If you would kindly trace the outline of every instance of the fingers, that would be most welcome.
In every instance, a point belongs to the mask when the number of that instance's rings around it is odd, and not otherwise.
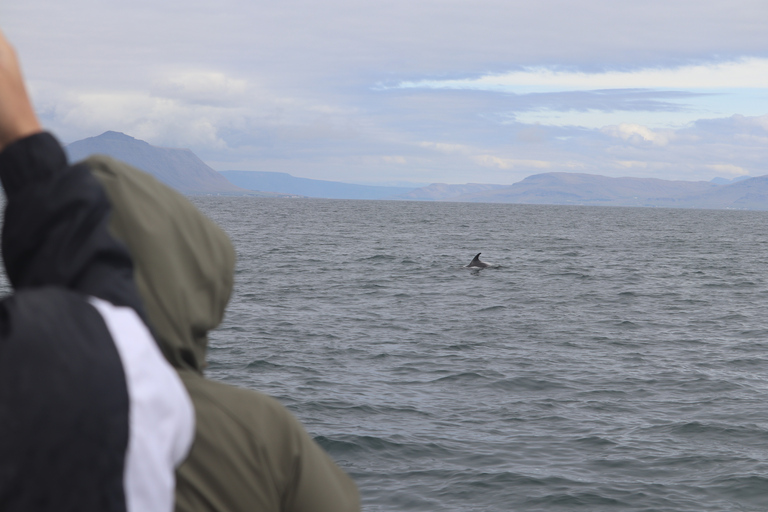
[[[24,83],[16,53],[0,29],[0,150],[16,140],[41,131],[41,127],[28,96]]]

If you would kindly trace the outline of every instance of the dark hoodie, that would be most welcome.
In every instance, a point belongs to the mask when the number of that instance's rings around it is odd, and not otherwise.
[[[354,483],[309,436],[297,420],[275,400],[259,392],[237,388],[206,379],[203,375],[207,346],[207,333],[221,322],[233,286],[235,253],[227,235],[214,223],[199,212],[187,199],[143,172],[105,156],[94,156],[85,162],[105,188],[114,208],[111,226],[113,233],[127,245],[135,264],[135,279],[157,340],[168,360],[177,370],[193,402],[196,414],[196,435],[190,454],[177,471],[176,510],[186,512],[304,511],[339,512],[360,510],[359,496]]]

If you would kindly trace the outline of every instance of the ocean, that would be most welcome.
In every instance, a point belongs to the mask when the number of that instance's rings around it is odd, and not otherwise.
[[[768,500],[768,212],[452,203],[196,197],[191,200],[230,234],[238,255],[235,290],[223,325],[210,336],[208,377],[271,394],[288,407],[317,441],[358,482],[365,511],[592,511],[767,511]],[[464,267],[478,251],[492,267],[480,270]]]
[[[235,290],[223,326],[211,335],[208,377],[269,393],[285,404],[359,485],[365,511],[766,511],[768,500],[768,212],[488,204],[199,197],[193,201],[229,233],[239,254]],[[493,267],[475,271],[464,267],[478,251]]]

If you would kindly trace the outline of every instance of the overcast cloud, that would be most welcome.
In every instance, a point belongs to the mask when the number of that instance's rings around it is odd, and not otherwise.
[[[768,4],[763,0],[649,0],[641,3],[610,0],[391,0],[387,2],[356,0],[219,0],[215,2],[195,0],[28,0],[0,3],[0,23],[20,53],[34,101],[45,124],[66,143],[114,129],[158,145],[188,147],[216,169],[280,171],[303,177],[361,182],[512,183],[537,172],[561,171],[692,180],[768,174],[768,33]]]

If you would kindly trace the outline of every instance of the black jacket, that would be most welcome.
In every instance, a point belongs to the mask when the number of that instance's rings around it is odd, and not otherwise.
[[[85,165],[68,166],[62,147],[50,134],[42,133],[17,141],[0,153],[0,176],[7,200],[2,237],[2,257],[15,294],[0,301],[0,511],[132,511],[152,492],[165,493],[126,475],[132,459],[136,476],[136,456],[129,458],[129,450],[140,450],[152,431],[135,423],[147,405],[131,380],[137,369],[126,364],[126,352],[134,349],[133,338],[117,346],[113,323],[94,304],[96,298],[117,307],[136,334],[136,344],[152,351],[136,315],[145,316],[132,278],[132,263],[128,252],[107,231],[110,202]],[[174,388],[152,390],[153,384],[167,377],[161,368],[138,384],[153,392],[154,403],[179,399]],[[177,409],[168,413],[172,426],[185,433],[185,412]],[[173,466],[159,471],[173,479]],[[169,444],[164,438],[150,441]],[[129,495],[139,488],[138,496]]]

